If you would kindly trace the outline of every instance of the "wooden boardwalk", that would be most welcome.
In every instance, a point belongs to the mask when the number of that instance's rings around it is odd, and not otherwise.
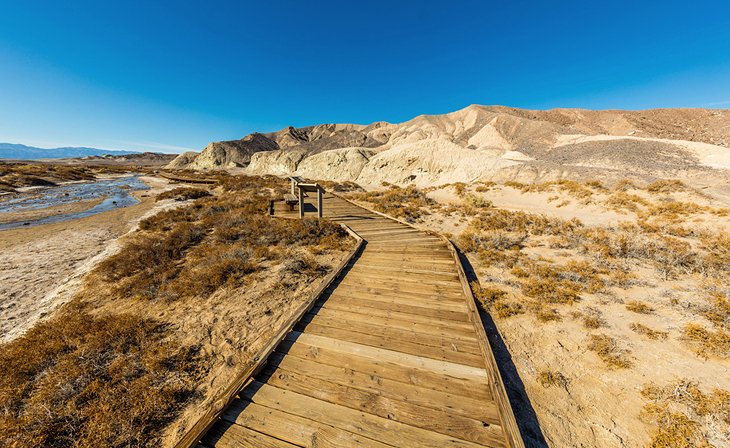
[[[229,406],[203,438],[200,447],[496,447],[523,446],[495,364],[479,324],[474,326],[475,314],[449,245],[442,239],[361,208],[328,194],[324,204],[325,217],[347,225],[368,242],[360,254],[278,346],[266,365]]]

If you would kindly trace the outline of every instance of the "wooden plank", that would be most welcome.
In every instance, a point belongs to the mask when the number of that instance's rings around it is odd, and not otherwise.
[[[366,260],[359,260],[352,265],[358,269],[380,271],[396,272],[406,275],[413,274],[417,275],[422,274],[442,276],[448,278],[458,278],[457,274],[448,270],[448,265],[442,265],[424,263],[418,264],[412,263],[407,265],[397,260],[384,260],[380,263],[369,262]]]
[[[286,336],[285,340],[292,342],[301,342],[310,346],[322,349],[326,349],[377,360],[416,369],[428,371],[450,377],[469,380],[484,381],[488,378],[485,369],[417,356],[340,340],[322,336],[305,333],[292,332]]]
[[[426,323],[431,322],[435,319],[446,322],[465,323],[470,323],[469,318],[465,312],[455,312],[415,306],[408,307],[404,306],[400,307],[396,306],[385,306],[371,301],[366,303],[352,299],[348,300],[338,299],[338,295],[334,300],[327,300],[327,308],[339,309],[346,311],[351,310],[363,314],[370,314],[385,317],[395,314],[416,321]]]
[[[378,325],[390,328],[400,328],[428,334],[446,334],[461,335],[476,339],[470,322],[447,321],[441,321],[437,319],[414,316],[396,312],[388,311],[384,311],[380,313],[372,313],[362,312],[362,308],[358,309],[353,308],[346,310],[341,308],[315,306],[305,318],[312,316],[319,317],[327,317],[349,321],[358,321],[374,325]]]
[[[467,311],[467,306],[464,301],[453,297],[448,294],[435,292],[431,293],[427,292],[422,294],[410,291],[393,291],[388,289],[384,289],[368,287],[362,284],[346,284],[340,283],[335,290],[328,291],[332,296],[337,295],[357,299],[361,298],[376,301],[380,301],[392,303],[400,303],[408,305],[414,305],[436,309],[441,309],[457,311]]]
[[[456,311],[449,309],[443,308],[422,306],[400,302],[395,302],[371,300],[363,298],[355,298],[341,294],[335,295],[331,295],[326,299],[330,305],[335,304],[346,306],[354,305],[371,309],[398,311],[418,315],[430,317],[435,317],[450,320],[468,320],[465,307]]]
[[[426,284],[416,281],[413,282],[399,281],[393,278],[382,277],[376,276],[352,275],[348,275],[341,280],[340,285],[349,285],[357,287],[363,287],[371,289],[376,289],[385,290],[392,293],[408,293],[437,294],[442,296],[449,295],[453,298],[459,297],[458,283],[453,281],[447,282],[439,282],[433,281]],[[373,288],[374,284],[378,288]]]
[[[220,422],[211,428],[203,439],[203,443],[208,446],[218,448],[291,448],[303,445],[295,445],[276,438],[230,422]]]
[[[314,346],[303,342],[293,342],[284,340],[277,349],[279,353],[296,356],[323,364],[365,372],[376,377],[385,378],[465,397],[492,397],[487,384],[482,380],[471,380],[442,375],[429,370],[411,367],[354,353],[350,353],[334,348],[326,348]]]
[[[460,285],[457,277],[445,279],[433,278],[427,276],[419,276],[413,275],[399,277],[397,274],[392,274],[382,271],[355,269],[350,269],[344,280],[356,281],[363,280],[367,282],[375,279],[382,280],[384,284],[397,286],[412,286],[417,285],[424,289],[449,289],[458,294],[460,290]],[[424,282],[424,277],[428,280]]]
[[[343,341],[351,342],[390,350],[437,360],[441,360],[459,364],[477,367],[483,367],[483,360],[481,354],[468,353],[421,344],[410,341],[399,340],[394,338],[384,338],[378,335],[374,335],[326,325],[318,323],[316,319],[313,323],[306,326],[303,331],[309,334],[324,336]]]
[[[499,423],[498,409],[489,394],[486,386],[474,390],[474,394],[468,397],[430,388],[403,382],[361,371],[343,367],[330,365],[288,354],[275,353],[270,359],[270,364],[266,369],[272,369],[278,367],[297,372],[305,372],[309,376],[335,382],[347,386],[380,394],[384,396],[422,406],[440,409],[459,415],[467,416],[495,424]]]
[[[412,426],[310,397],[302,394],[255,382],[255,387],[247,388],[243,393],[246,399],[259,404],[316,421],[326,421],[333,426],[366,437],[399,447],[407,446],[440,448],[447,447],[479,448],[477,444]]]
[[[454,265],[452,259],[445,255],[437,256],[432,254],[421,256],[412,256],[400,254],[386,254],[368,250],[362,254],[359,260],[368,263],[386,262],[430,266],[441,268]]]
[[[250,401],[246,399],[238,399],[231,404],[222,417],[226,422],[234,422],[236,427],[243,427],[259,433],[264,433],[274,438],[283,440],[295,446],[317,448],[338,448],[348,446],[361,446],[371,448],[386,448],[391,446],[376,441],[324,423],[327,419],[314,420],[293,414],[279,406],[268,406]]]
[[[412,281],[422,281],[427,282],[432,280],[439,281],[447,281],[455,283],[459,281],[457,274],[448,272],[422,269],[406,269],[398,267],[395,263],[382,263],[380,267],[362,264],[362,265],[355,263],[350,269],[348,273],[367,275],[365,276],[374,275],[381,276],[387,278],[403,278]]]
[[[505,446],[505,439],[499,424],[498,414],[495,421],[488,422],[450,413],[444,410],[421,406],[405,401],[397,400],[364,390],[341,385],[335,382],[319,379],[294,371],[290,371],[280,368],[273,368],[267,372],[265,384],[284,390],[293,392],[323,401],[402,423],[460,439],[494,447]]]

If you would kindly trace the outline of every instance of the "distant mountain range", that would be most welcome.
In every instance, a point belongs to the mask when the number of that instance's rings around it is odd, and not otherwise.
[[[122,150],[113,150],[83,147],[39,148],[20,144],[4,143],[0,143],[0,159],[41,159],[64,158],[75,158],[92,156],[111,155],[119,156],[124,155],[138,154],[139,152]]]

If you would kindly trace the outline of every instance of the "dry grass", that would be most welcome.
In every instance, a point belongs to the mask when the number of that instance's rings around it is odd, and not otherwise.
[[[541,385],[546,388],[554,386],[565,388],[568,386],[569,382],[568,380],[561,372],[548,369],[539,371],[537,378]]]
[[[653,308],[644,302],[639,301],[635,300],[631,300],[626,303],[625,306],[627,310],[635,313],[642,314],[650,314],[654,312]]]
[[[588,349],[596,353],[606,365],[612,368],[628,368],[632,366],[632,361],[630,357],[630,351],[620,347],[615,339],[605,334],[600,334],[596,335],[591,335],[589,340]]]
[[[344,248],[348,244],[347,234],[341,227],[328,221],[315,219],[291,220],[274,218],[263,214],[266,209],[266,196],[254,195],[247,197],[225,195],[220,197],[205,197],[188,206],[164,212],[140,222],[141,232],[128,242],[121,251],[102,262],[97,271],[104,281],[114,285],[112,292],[119,297],[146,299],[177,299],[211,294],[220,288],[241,286],[245,282],[247,275],[262,269],[273,259],[277,259],[299,247],[317,246],[319,250]]]
[[[20,338],[0,347],[0,430],[0,445],[17,447],[52,446],[84,447],[91,446],[149,446],[158,444],[159,428],[169,423],[192,395],[199,380],[204,376],[207,367],[195,347],[180,346],[168,324],[129,314],[96,317],[84,310],[68,308],[62,313],[36,326]]]
[[[435,205],[436,203],[413,185],[402,188],[391,184],[386,190],[363,193],[356,193],[351,196],[354,199],[371,203],[376,210],[412,223],[418,221],[424,213],[427,213],[427,207]]]
[[[646,186],[645,190],[651,193],[669,193],[691,191],[691,188],[681,181],[676,179],[664,179],[662,180],[658,180],[651,183]]]
[[[616,191],[605,200],[604,203],[608,208],[618,211],[622,211],[639,212],[644,207],[648,207],[650,203],[639,195],[627,193],[624,191]]]
[[[650,339],[655,340],[666,340],[668,336],[668,332],[659,330],[654,330],[647,326],[640,323],[635,322],[630,324],[631,330]]]
[[[704,357],[715,356],[721,358],[730,358],[730,332],[720,329],[713,331],[706,328],[699,324],[691,323],[684,326],[682,332],[682,337],[695,351],[699,355]]]
[[[482,305],[485,309],[493,311],[499,318],[505,318],[521,314],[525,311],[522,304],[513,300],[507,300],[511,297],[507,292],[501,289],[489,286],[482,287],[477,281],[473,281],[470,285],[475,297]]]
[[[173,199],[176,201],[183,201],[202,198],[203,197],[211,196],[210,192],[204,189],[200,188],[183,187],[180,187],[160,193],[156,198],[157,201],[168,199]]]
[[[650,401],[642,410],[642,417],[649,423],[653,424],[656,428],[649,446],[653,448],[698,447],[724,446],[730,442],[730,392],[720,389],[714,389],[709,394],[699,389],[698,385],[687,380],[680,380],[662,387],[652,384],[645,385],[641,392],[644,397]]]
[[[598,309],[592,308],[587,308],[583,311],[575,311],[571,313],[571,317],[575,319],[579,319],[582,323],[585,328],[590,329],[597,329],[608,325],[602,317],[601,313]]]
[[[480,196],[472,194],[466,194],[463,198],[464,209],[464,213],[469,216],[473,216],[477,214],[484,209],[490,208],[493,206],[492,202]]]

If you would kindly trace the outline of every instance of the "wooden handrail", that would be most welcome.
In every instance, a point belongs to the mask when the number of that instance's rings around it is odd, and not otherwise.
[[[308,300],[301,304],[288,320],[283,324],[275,335],[244,367],[229,386],[220,393],[211,404],[210,409],[190,427],[179,441],[175,444],[175,448],[190,448],[196,445],[210,428],[215,424],[224,411],[237,395],[265,365],[268,358],[278,345],[302,318],[314,305],[324,292],[340,275],[345,268],[360,251],[364,245],[364,240],[355,232],[344,224],[340,224],[357,242],[355,247],[333,272],[329,274],[316,290],[312,294]]]

